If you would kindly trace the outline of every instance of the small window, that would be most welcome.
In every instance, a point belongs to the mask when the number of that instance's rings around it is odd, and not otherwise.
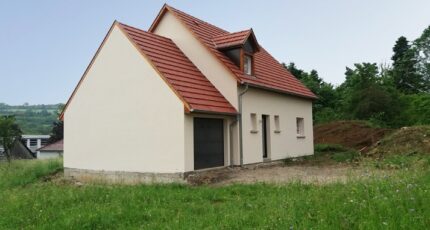
[[[280,127],[279,115],[275,115],[274,118],[275,129],[274,131],[275,133],[279,133],[281,132]]]
[[[251,133],[256,133],[258,132],[257,127],[257,115],[255,113],[251,113]]]
[[[33,146],[31,147],[36,146],[37,146],[37,139],[30,139],[30,146]]]
[[[304,119],[302,118],[297,117],[296,119],[297,133],[298,136],[304,136]]]
[[[252,75],[252,56],[248,55],[244,55],[244,73],[248,75]]]
[[[48,140],[49,139],[41,139],[41,145],[44,146],[47,144]]]

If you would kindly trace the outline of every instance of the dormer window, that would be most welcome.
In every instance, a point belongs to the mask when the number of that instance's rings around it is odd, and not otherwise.
[[[254,55],[260,50],[259,45],[252,29],[242,31],[233,33],[222,34],[213,38],[212,41],[216,46],[216,48],[225,54],[233,63],[237,65],[244,74],[250,76],[255,76],[255,70]]]
[[[244,73],[248,75],[252,75],[253,73],[252,68],[253,70],[253,63],[252,56],[250,55],[245,54],[244,57],[244,62],[243,67]]]

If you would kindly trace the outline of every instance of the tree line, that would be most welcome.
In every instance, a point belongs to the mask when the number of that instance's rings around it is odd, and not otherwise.
[[[30,105],[26,103],[23,105],[8,105],[0,102],[0,116],[14,116],[18,125],[19,125],[22,130],[23,134],[49,134],[53,122],[57,120],[57,110],[59,106],[62,106],[62,104],[45,105],[44,104],[38,105]]]
[[[403,126],[430,124],[430,26],[423,31],[420,37],[412,41],[403,36],[397,39],[394,45],[391,65],[364,62],[355,64],[351,67],[346,67],[344,82],[337,86],[324,81],[315,69],[307,72],[297,67],[294,63],[284,64],[286,68],[316,94],[318,98],[313,104],[314,113],[313,117],[316,124],[337,120],[366,120],[376,125],[395,128]]]

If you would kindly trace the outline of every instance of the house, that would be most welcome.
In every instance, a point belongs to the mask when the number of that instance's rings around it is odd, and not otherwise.
[[[64,120],[64,163],[66,176],[86,178],[102,178],[113,181],[153,181],[158,182],[181,181],[186,173],[202,169],[230,166],[238,166],[313,154],[312,102],[317,97],[289,72],[260,45],[252,29],[231,33],[169,6],[164,5],[150,28],[146,31],[117,22],[113,24],[68,101],[60,118]]]
[[[34,159],[34,156],[31,150],[24,144],[20,141],[21,140],[15,139],[12,146],[10,150],[10,155],[11,159]],[[3,146],[0,145],[0,161],[5,160],[7,160],[7,157]]]
[[[46,145],[50,135],[22,135],[22,140],[30,150],[34,153],[36,153],[36,150]]]
[[[36,153],[37,159],[47,159],[58,158],[63,156],[63,140],[60,140],[53,143],[47,145],[38,149],[37,150],[37,155]]]

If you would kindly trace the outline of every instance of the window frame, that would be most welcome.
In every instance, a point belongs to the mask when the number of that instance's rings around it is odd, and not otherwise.
[[[257,113],[250,113],[251,128],[250,132],[253,133],[258,133],[258,128]]]
[[[272,116],[274,117],[274,123],[275,127],[274,129],[274,133],[281,133],[280,122],[280,117],[281,116],[277,115]]]
[[[29,142],[29,146],[32,147],[37,147],[38,143],[38,139],[32,138],[28,139],[31,140]]]
[[[241,51],[241,55],[240,67],[242,72],[246,75],[250,76],[254,76],[255,65],[254,60],[254,55],[251,53],[247,52],[246,53],[242,47]],[[250,62],[251,66],[250,71],[250,73],[246,73],[245,70],[245,57],[249,57],[251,61]]]
[[[303,117],[296,117],[296,134],[298,138],[304,138],[305,136],[305,122]]]

